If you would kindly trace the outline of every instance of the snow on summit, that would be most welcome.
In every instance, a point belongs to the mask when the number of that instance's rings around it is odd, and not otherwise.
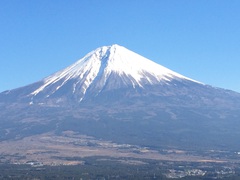
[[[42,85],[30,94],[35,96],[43,92],[48,89],[51,93],[46,96],[50,96],[67,85],[71,87],[72,93],[78,93],[82,98],[89,89],[96,91],[96,93],[100,92],[104,89],[114,89],[128,86],[129,87],[142,87],[147,84],[153,85],[158,83],[162,81],[170,81],[175,78],[188,80],[196,82],[197,81],[192,80],[166,68],[148,59],[121,46],[115,44],[111,46],[104,46],[97,49],[89,53],[84,57],[75,63],[68,67],[44,79]],[[70,80],[72,84],[69,85]]]

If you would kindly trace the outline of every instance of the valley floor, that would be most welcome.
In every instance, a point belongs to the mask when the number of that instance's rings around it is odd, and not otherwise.
[[[108,141],[98,140],[92,137],[77,134],[72,131],[65,131],[60,136],[53,133],[49,133],[18,139],[0,142],[0,179],[75,179],[81,178],[86,179],[159,179],[185,178],[192,177],[189,179],[224,178],[230,179],[236,177],[240,178],[240,165],[239,152],[215,151],[214,150],[193,152],[175,149],[167,149],[155,150],[147,147],[143,147],[126,144],[119,144]]]
[[[186,179],[196,180],[219,179],[240,179],[240,171],[239,164],[234,165],[214,163],[203,163],[181,162],[175,162],[163,161],[140,159],[119,158],[99,157],[89,157],[87,158],[81,158],[81,162],[85,162],[81,165],[67,165],[49,166],[40,164],[36,162],[29,162],[26,164],[0,164],[0,179],[9,179],[13,180],[18,179],[35,179],[44,180],[59,179],[57,180],[66,179],[111,179],[159,179],[163,180],[168,179]]]
[[[149,159],[165,161],[204,162],[208,162],[223,163],[228,162],[239,163],[239,156],[238,152],[213,151],[213,150],[205,152],[193,152],[175,149],[163,149],[159,150],[127,144],[119,144],[108,141],[101,140],[88,136],[76,134],[72,131],[65,131],[60,136],[53,133],[49,133],[32,136],[24,138],[0,142],[0,157],[1,155],[0,163],[18,163],[23,164],[32,161],[40,162],[45,165],[73,165],[82,164],[82,160],[75,160],[79,158],[98,156],[106,156],[114,158],[126,158]]]

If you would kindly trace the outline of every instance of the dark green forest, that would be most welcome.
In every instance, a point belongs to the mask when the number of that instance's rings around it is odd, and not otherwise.
[[[0,179],[9,179],[14,180],[27,179],[54,180],[52,179],[65,180],[88,179],[154,179],[158,179],[162,180],[169,179],[198,180],[216,179],[239,180],[240,178],[240,171],[237,167],[233,169],[229,168],[222,164],[216,164],[177,162],[162,162],[151,160],[144,160],[144,163],[140,164],[135,164],[127,163],[128,159],[108,159],[92,157],[90,158],[83,158],[84,161],[84,165],[65,166],[46,166],[42,165],[38,166],[10,164],[0,164]],[[189,174],[188,169],[201,169],[201,172],[207,172],[203,175]],[[170,170],[175,172],[175,178],[169,176]]]

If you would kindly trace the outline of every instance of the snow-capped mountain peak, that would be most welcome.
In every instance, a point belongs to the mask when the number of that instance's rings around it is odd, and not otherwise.
[[[62,89],[67,85],[68,88],[71,88],[71,92],[79,94],[79,99],[82,100],[84,96],[89,90],[94,91],[96,95],[104,89],[115,89],[125,87],[130,87],[134,88],[137,87],[144,88],[145,85],[152,85],[157,84],[161,82],[167,82],[173,79],[182,79],[186,80],[195,81],[168,69],[121,46],[115,44],[111,46],[104,46],[97,49],[89,53],[84,57],[72,65],[48,77],[43,80],[43,84],[31,93],[31,95],[35,96],[42,93],[48,89],[52,93],[45,95],[48,97],[54,94],[61,89]]]

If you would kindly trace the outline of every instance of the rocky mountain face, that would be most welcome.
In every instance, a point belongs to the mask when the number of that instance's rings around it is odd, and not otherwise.
[[[200,148],[207,149],[240,149],[238,141],[240,137],[239,129],[240,125],[240,94],[232,91],[213,87],[196,81],[172,71],[125,48],[117,45],[101,47],[89,53],[84,57],[72,65],[40,81],[21,88],[11,90],[0,93],[0,140],[20,139],[25,137],[48,132],[53,132],[59,135],[63,132],[70,130],[80,134],[92,136],[96,138],[108,140],[119,143],[124,143],[155,148],[171,148],[196,149]]]

